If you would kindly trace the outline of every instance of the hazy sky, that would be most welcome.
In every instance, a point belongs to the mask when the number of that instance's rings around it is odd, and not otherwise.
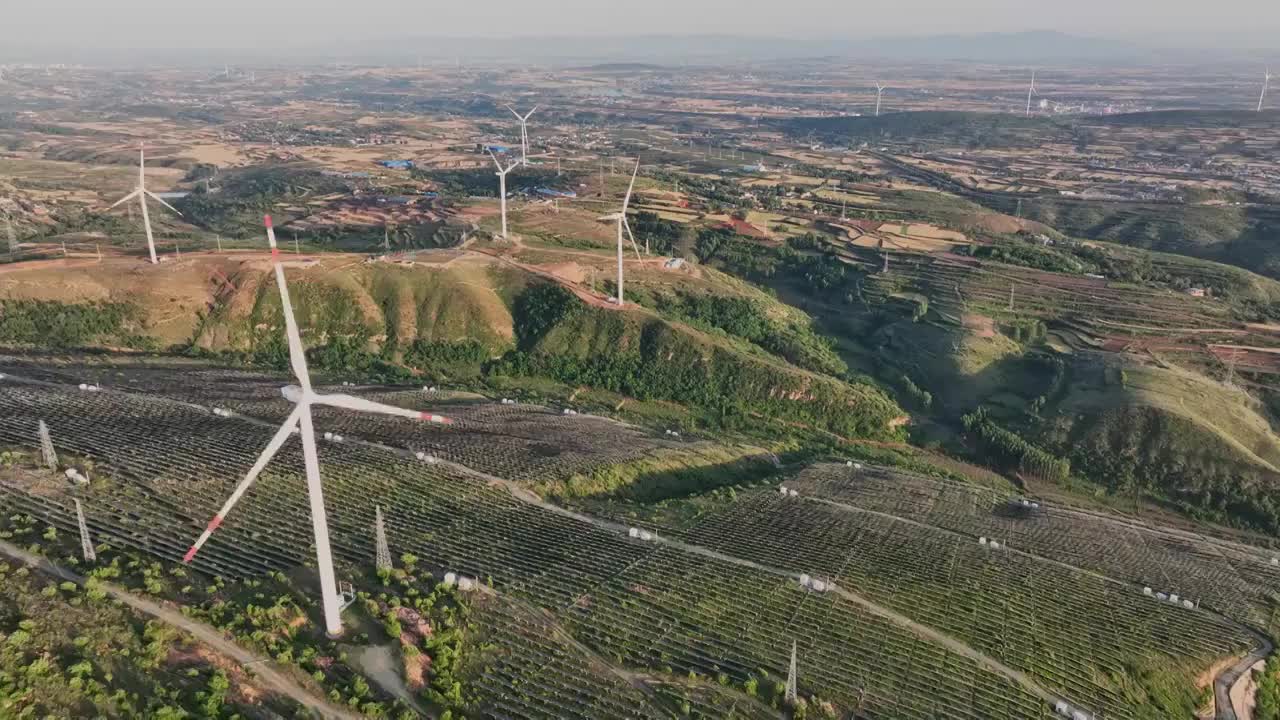
[[[1129,37],[1217,46],[1247,41],[1252,47],[1280,46],[1280,0],[447,0],[337,2],[321,0],[0,0],[5,7],[0,26],[0,44],[30,48],[44,45],[93,47],[236,48],[270,42],[279,47],[310,47],[330,40],[412,36],[467,36],[697,33],[802,36],[809,35],[861,37],[908,34],[1046,29],[1114,37]]]

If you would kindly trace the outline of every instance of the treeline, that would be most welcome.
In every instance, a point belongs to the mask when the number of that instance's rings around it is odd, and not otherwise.
[[[565,383],[585,385],[621,393],[644,400],[660,398],[703,409],[709,421],[725,427],[746,427],[757,422],[757,416],[799,422],[850,437],[891,437],[890,421],[903,413],[877,388],[802,374],[760,359],[704,343],[662,321],[590,308],[558,285],[545,284],[530,288],[516,305],[519,348],[491,365],[488,372],[499,375],[549,377]]]
[[[1244,527],[1273,534],[1280,532],[1280,475],[1240,459],[1240,451],[1184,418],[1149,407],[1119,407],[1080,418],[1057,418],[1047,426],[1045,438],[1049,444],[1067,454],[1082,474],[1116,494],[1143,495],[1165,501],[1197,519]]]
[[[491,160],[486,152],[479,157],[488,165],[481,168],[450,170],[411,170],[411,177],[429,180],[436,184],[441,194],[457,197],[498,197],[499,183]],[[530,167],[519,167],[507,176],[506,189],[509,194],[533,191],[538,188],[560,188],[577,187],[581,177],[578,173],[564,171],[558,173],[556,168]],[[503,164],[510,163],[508,158]]]
[[[134,304],[102,301],[77,304],[67,304],[50,301],[11,299],[0,299],[0,343],[39,345],[58,349],[89,346],[96,344],[110,344],[146,350],[154,345],[154,341],[143,334],[141,309]]]
[[[978,440],[983,450],[1007,470],[1013,470],[1045,480],[1063,482],[1069,478],[1071,467],[1069,462],[1031,444],[1017,434],[998,425],[990,417],[985,407],[980,408],[962,417],[964,428]]]
[[[642,303],[678,318],[696,327],[714,328],[747,341],[802,368],[839,377],[848,372],[848,367],[834,351],[832,341],[816,333],[810,324],[790,324],[771,318],[761,303],[747,298],[721,295],[672,292],[661,292],[653,294],[640,294],[636,297]]]

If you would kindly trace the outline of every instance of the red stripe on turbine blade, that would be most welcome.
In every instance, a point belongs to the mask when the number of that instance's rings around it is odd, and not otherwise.
[[[272,217],[269,215],[264,215],[264,223],[267,228],[272,228],[273,226],[272,221]]]
[[[208,523],[207,530],[210,532],[215,531],[222,524],[223,520],[222,516],[216,514],[213,519]]]
[[[452,419],[442,416],[424,412],[420,414],[420,419],[435,423],[444,424],[452,424]]]
[[[275,247],[274,247],[272,248],[271,249],[271,257],[274,259],[278,258],[278,257],[280,253],[279,249]]]
[[[196,546],[192,546],[188,551],[184,557],[183,562],[185,564],[189,564],[197,553],[198,549]]]

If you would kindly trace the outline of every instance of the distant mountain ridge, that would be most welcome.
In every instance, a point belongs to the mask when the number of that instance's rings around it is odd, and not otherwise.
[[[347,39],[340,45],[318,40],[306,45],[272,46],[258,50],[237,50],[230,54],[240,63],[296,63],[335,62],[411,65],[422,59],[464,63],[504,61],[582,65],[597,63],[659,63],[668,67],[696,63],[818,59],[883,60],[936,62],[956,60],[1001,64],[1025,64],[1197,60],[1206,61],[1235,59],[1237,52],[1161,46],[1112,38],[1079,35],[1047,30],[1013,32],[908,36],[797,38],[719,34],[649,34],[626,36],[529,36],[509,38],[405,35]],[[230,51],[217,48],[94,48],[83,44],[37,50],[14,46],[0,48],[0,61],[113,63],[164,62],[178,65],[209,64],[222,65]]]

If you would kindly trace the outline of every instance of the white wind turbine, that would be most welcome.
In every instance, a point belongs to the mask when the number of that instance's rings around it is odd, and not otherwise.
[[[1272,77],[1269,67],[1267,67],[1264,74],[1264,81],[1257,107],[1257,112],[1263,111],[1266,94],[1269,88],[1269,82]]]
[[[451,424],[451,420],[439,415],[386,405],[344,394],[318,394],[311,386],[305,355],[289,294],[270,217],[266,215],[265,223],[286,329],[291,367],[299,385],[282,387],[284,397],[295,404],[293,411],[272,438],[253,466],[184,557],[184,562],[189,563],[293,432],[299,430],[302,445],[321,590],[326,632],[335,637],[341,634],[340,599],[333,567],[311,408],[318,405],[396,416],[442,424]]]
[[[500,180],[500,186],[499,190],[501,211],[501,220],[502,226],[501,235],[503,239],[508,239],[507,220],[507,212],[506,201],[507,197],[505,176],[520,165],[519,161],[515,161],[508,167],[504,169],[492,151],[492,149],[487,149],[497,167],[497,175]]]
[[[522,149],[521,164],[527,166],[528,148],[527,120],[537,111],[538,107],[537,105],[525,115],[522,116],[509,105],[506,108],[520,121],[521,129],[521,145]]]
[[[639,251],[627,219],[627,210],[640,164],[639,158],[637,158],[635,168],[620,212],[598,218],[603,221],[614,220],[617,224],[617,292],[615,302],[620,308],[624,306],[624,296],[623,289],[624,279],[623,258],[624,254],[623,235],[624,227],[639,261],[641,259]]]
[[[1035,83],[1036,71],[1033,70],[1031,79],[1031,83],[1028,90],[1026,106],[1026,116],[1030,118],[1031,112],[1032,97],[1035,93]]]
[[[882,93],[886,88],[877,80],[876,85],[877,94],[876,92],[875,118],[880,116]]]
[[[181,213],[159,197],[145,188],[145,149],[140,145],[140,152],[138,184],[134,191],[112,205],[109,209],[112,209],[130,200],[137,198],[140,204],[150,258],[152,264],[158,263],[146,200],[147,196],[163,205],[181,217]]]

